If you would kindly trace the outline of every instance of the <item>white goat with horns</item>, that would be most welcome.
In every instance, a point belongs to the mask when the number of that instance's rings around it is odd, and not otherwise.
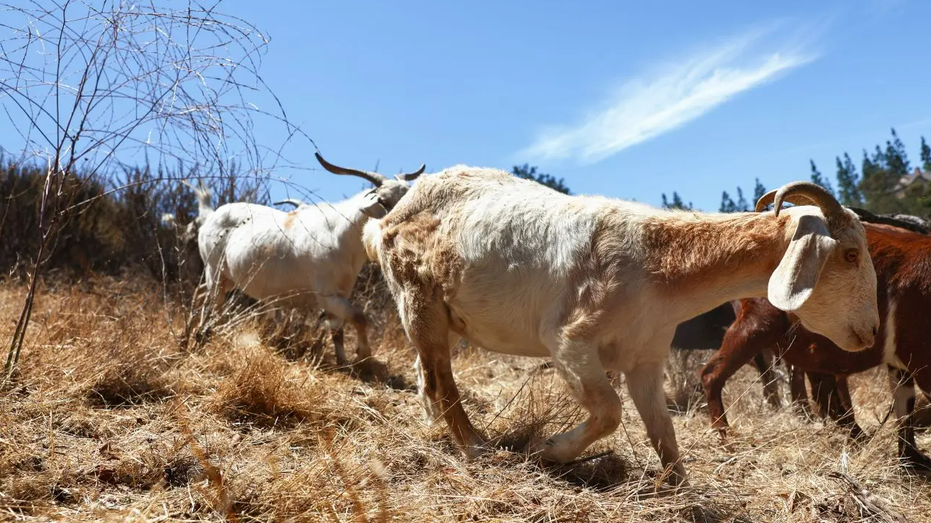
[[[775,306],[795,313],[807,328],[825,335],[847,350],[859,351],[873,344],[879,322],[875,276],[860,221],[823,189],[811,183],[794,182],[764,196],[759,203],[775,205],[775,212],[720,214],[660,210],[641,204],[597,197],[569,196],[498,170],[457,166],[421,180],[385,218],[367,223],[362,237],[369,257],[379,262],[399,309],[401,321],[419,356],[421,394],[429,416],[445,420],[455,441],[469,456],[482,452],[486,445],[463,409],[450,364],[450,347],[461,337],[494,352],[550,358],[590,417],[578,427],[533,444],[530,450],[545,459],[563,463],[576,459],[592,442],[613,432],[621,421],[621,401],[606,375],[606,369],[623,371],[630,394],[671,482],[680,483],[686,480],[663,390],[664,365],[677,324],[731,299],[766,295]],[[782,203],[808,204],[780,210]]]
[[[357,362],[372,356],[367,336],[366,318],[361,309],[351,303],[348,299],[366,258],[361,239],[362,226],[369,217],[382,218],[409,189],[408,183],[424,172],[425,166],[412,173],[399,174],[394,181],[381,174],[331,165],[318,152],[315,157],[327,171],[336,174],[357,176],[370,182],[375,186],[339,203],[308,204],[295,201],[296,210],[286,212],[261,205],[240,202],[227,204],[213,210],[206,188],[195,188],[199,203],[198,230],[198,248],[205,267],[207,291],[218,298],[215,307],[221,306],[227,292],[236,287],[257,300],[274,299],[277,303],[302,308],[322,308],[327,319],[339,364],[347,364],[343,340],[343,322],[349,322],[357,332]]]

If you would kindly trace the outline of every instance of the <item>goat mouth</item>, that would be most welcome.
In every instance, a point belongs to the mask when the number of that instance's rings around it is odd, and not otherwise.
[[[869,334],[863,334],[858,331],[854,330],[853,333],[853,337],[857,342],[857,348],[853,351],[861,351],[867,349],[873,345],[875,340],[873,336]]]

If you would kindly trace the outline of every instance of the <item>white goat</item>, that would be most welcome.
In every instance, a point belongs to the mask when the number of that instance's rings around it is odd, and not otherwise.
[[[371,353],[367,338],[365,314],[348,299],[366,257],[361,241],[362,226],[369,217],[379,218],[385,215],[409,189],[407,182],[414,180],[424,171],[424,166],[412,173],[398,175],[392,180],[376,173],[344,168],[329,164],[317,153],[317,159],[325,169],[336,174],[359,176],[376,186],[339,203],[311,205],[299,202],[296,210],[286,212],[260,205],[240,202],[223,205],[215,210],[211,207],[209,193],[203,188],[196,188],[199,204],[198,246],[205,268],[207,289],[220,306],[225,295],[235,287],[251,297],[260,300],[275,299],[278,303],[305,308],[322,308],[327,318],[339,365],[347,362],[343,342],[342,324],[348,320],[357,332],[357,362],[370,357]]]
[[[456,442],[470,457],[484,450],[485,442],[472,426],[462,406],[450,364],[450,348],[461,336],[493,352],[551,358],[575,397],[589,413],[588,420],[572,430],[532,444],[530,450],[548,460],[565,463],[578,457],[591,443],[615,430],[621,420],[621,401],[606,376],[606,369],[624,372],[630,394],[672,484],[686,481],[663,391],[663,368],[677,324],[731,299],[766,295],[777,307],[795,312],[807,328],[824,334],[849,351],[861,350],[872,345],[879,323],[875,277],[860,221],[820,187],[799,181],[764,196],[760,203],[775,203],[775,212],[720,214],[659,210],[645,205],[600,197],[568,196],[498,170],[458,166],[421,180],[384,219],[367,223],[362,237],[369,257],[380,264],[398,306],[402,323],[419,356],[423,400],[430,416],[445,419]],[[780,211],[782,202],[817,204]]]

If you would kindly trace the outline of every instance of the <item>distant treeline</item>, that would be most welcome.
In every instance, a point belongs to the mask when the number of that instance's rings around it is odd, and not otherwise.
[[[199,270],[184,270],[183,264],[199,264],[199,259],[182,250],[174,231],[160,222],[164,213],[174,213],[182,224],[188,223],[198,214],[194,193],[179,183],[181,179],[197,180],[197,168],[184,169],[183,165],[172,171],[152,169],[147,167],[126,168],[123,172],[108,177],[69,172],[61,189],[52,191],[47,205],[51,234],[43,261],[45,273],[75,279],[91,274],[110,275],[138,272],[160,279],[199,276]],[[41,242],[38,227],[39,214],[46,178],[45,166],[18,163],[0,158],[0,267],[5,277],[21,277],[32,270],[32,262]],[[219,202],[247,200],[265,203],[269,199],[258,183],[245,183],[232,176],[205,181]]]
[[[181,180],[201,180],[210,188],[216,205],[234,201],[248,201],[263,204],[269,204],[269,195],[261,182],[236,175],[235,165],[225,177],[201,177],[196,168],[156,169],[145,166],[124,169],[121,173],[98,176],[69,172],[61,191],[53,191],[49,204],[53,232],[43,260],[45,274],[73,279],[91,275],[116,275],[130,272],[172,281],[181,280],[191,283],[201,276],[202,266],[195,245],[179,245],[177,232],[161,222],[164,213],[173,213],[180,224],[189,224],[197,216],[197,203],[193,191],[181,184]],[[39,211],[46,178],[45,166],[35,164],[23,164],[0,158],[0,269],[5,277],[20,278],[30,271],[41,240],[38,230]],[[565,193],[570,190],[561,180],[526,165],[513,167],[514,176],[533,180]]]
[[[920,140],[920,161],[915,166],[910,162],[904,145],[893,128],[890,139],[886,141],[885,146],[877,145],[871,153],[863,149],[859,170],[847,152],[835,158],[836,175],[834,184],[820,171],[814,161],[810,159],[810,179],[830,191],[845,205],[861,207],[876,213],[903,213],[926,217],[931,216],[931,148],[923,136]],[[752,200],[745,197],[741,187],[737,187],[734,196],[723,190],[719,212],[751,211],[756,201],[767,189],[756,179]],[[692,202],[686,203],[675,190],[670,198],[662,194],[663,207],[692,209]]]
[[[201,178],[196,168],[156,169],[145,166],[125,169],[120,173],[103,176],[70,173],[60,191],[54,191],[49,202],[52,234],[43,262],[47,272],[72,278],[95,274],[115,275],[132,271],[144,273],[159,280],[194,279],[200,277],[200,261],[194,245],[180,246],[176,232],[160,222],[164,213],[173,213],[180,224],[188,224],[197,214],[197,204],[193,192],[179,183],[183,179],[202,179],[210,187],[217,205],[232,201],[249,201],[265,204],[270,200],[267,189],[261,182],[236,175],[234,166],[224,178],[209,177]],[[877,213],[902,213],[931,217],[931,149],[923,136],[920,143],[920,163],[913,168],[904,145],[893,128],[884,148],[878,144],[871,153],[864,150],[859,170],[847,152],[836,158],[836,176],[834,184],[824,176],[814,162],[810,161],[810,179],[835,194],[843,204],[862,207]],[[17,163],[0,157],[0,266],[5,277],[21,277],[32,269],[32,261],[39,247],[38,220],[46,173],[42,165]],[[722,193],[720,212],[750,211],[767,189],[756,178],[752,195],[746,195],[739,185],[733,196],[726,191]],[[533,180],[564,193],[571,193],[563,179],[537,172],[536,168],[526,164],[512,168],[514,176]],[[670,198],[662,194],[663,207],[692,209],[676,191]]]

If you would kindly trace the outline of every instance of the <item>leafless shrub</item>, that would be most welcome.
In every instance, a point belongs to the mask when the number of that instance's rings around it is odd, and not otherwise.
[[[154,157],[159,171],[170,162],[185,162],[217,176],[222,195],[241,195],[245,184],[249,193],[262,194],[269,159],[277,155],[257,144],[251,135],[256,115],[286,121],[278,105],[257,74],[267,38],[248,22],[217,12],[217,4],[191,1],[182,6],[158,5],[153,1],[138,3],[105,0],[95,4],[67,1],[1,4],[0,43],[0,102],[9,125],[17,131],[23,142],[15,162],[36,162],[45,172],[34,230],[39,242],[29,261],[29,289],[9,348],[4,381],[8,380],[16,367],[35,299],[37,282],[52,246],[58,241],[61,224],[76,213],[86,212],[99,198],[81,198],[79,192],[65,190],[68,183],[86,183],[100,175],[112,175],[134,159]],[[129,171],[122,180],[121,190],[151,182]],[[231,176],[229,158],[236,158],[248,167],[242,176]],[[254,102],[270,103],[275,112],[263,110]]]

